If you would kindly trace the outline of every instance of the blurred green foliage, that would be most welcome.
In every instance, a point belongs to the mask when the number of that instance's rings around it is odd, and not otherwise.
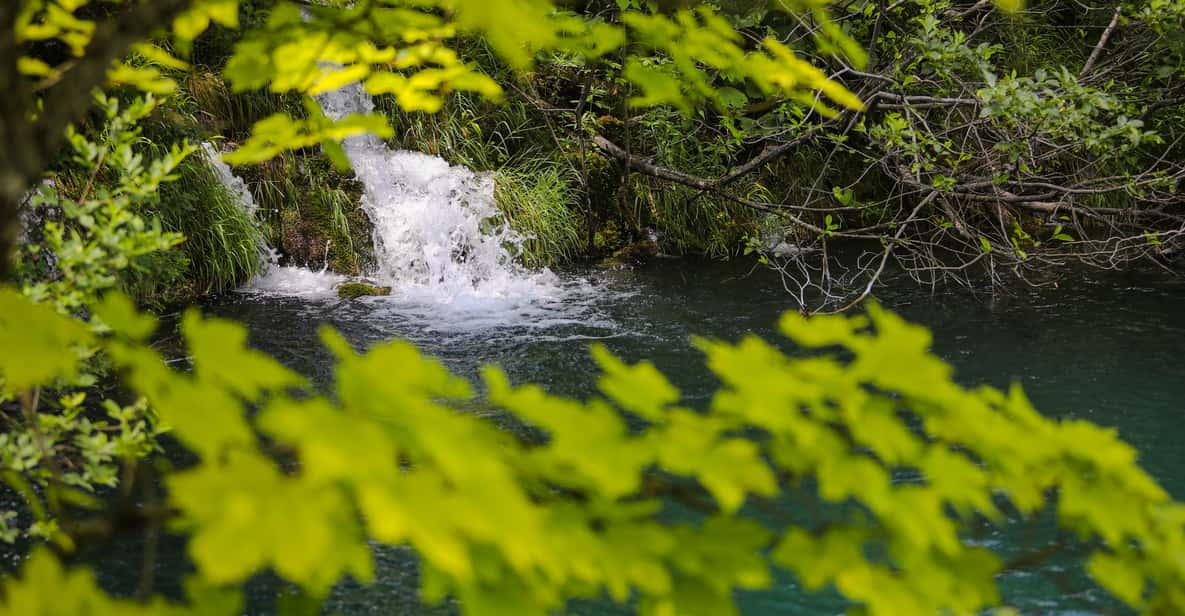
[[[248,347],[242,326],[188,312],[181,325],[193,363],[192,374],[174,370],[146,343],[154,322],[113,294],[94,311],[111,329],[99,342],[135,392],[145,397],[166,429],[199,460],[167,476],[167,524],[188,534],[196,587],[234,588],[267,569],[321,599],[346,574],[365,582],[375,577],[369,542],[412,546],[422,557],[422,592],[429,602],[455,596],[466,614],[546,614],[574,598],[608,597],[647,614],[733,614],[733,591],[769,587],[780,569],[792,572],[809,591],[831,587],[871,614],[976,613],[1000,604],[995,580],[1005,556],[970,536],[976,527],[1051,513],[1089,554],[1089,570],[1101,587],[1145,614],[1171,613],[1184,608],[1185,505],[1174,502],[1137,464],[1135,451],[1109,431],[1082,420],[1051,421],[1037,414],[1020,389],[964,388],[951,381],[951,367],[929,353],[929,332],[873,305],[866,316],[783,317],[780,330],[806,354],[791,357],[755,336],[734,343],[698,340],[708,366],[722,384],[706,410],[683,407],[679,392],[649,363],[630,365],[594,346],[601,395],[583,401],[554,396],[535,385],[513,385],[496,366],[483,370],[485,402],[537,430],[542,438],[524,443],[492,418],[467,413],[476,389],[404,341],[382,342],[360,355],[331,328],[321,338],[338,359],[331,391],[322,393],[274,360]],[[8,580],[3,610],[28,616],[25,599],[64,583],[103,606],[107,600],[78,572],[67,583],[49,555],[35,555],[20,580]],[[10,392],[51,384],[74,369],[61,361],[61,339],[46,336],[23,344],[21,372],[1,363]],[[0,340],[31,322],[80,344],[90,336],[73,321],[6,290]],[[825,518],[756,522],[743,505],[775,502],[793,493],[833,507]],[[663,514],[664,502],[689,497],[701,513],[691,521],[673,521]],[[280,444],[286,453],[280,461],[264,443]]]

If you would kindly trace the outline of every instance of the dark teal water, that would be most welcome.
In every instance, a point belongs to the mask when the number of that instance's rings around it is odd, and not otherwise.
[[[303,373],[328,382],[329,356],[317,343],[316,326],[330,323],[360,347],[397,337],[410,339],[460,373],[471,376],[483,363],[500,363],[516,382],[534,381],[557,393],[586,397],[594,391],[595,374],[587,353],[588,342],[599,341],[628,360],[650,359],[678,385],[692,404],[703,403],[716,387],[689,341],[692,334],[734,340],[751,333],[774,339],[777,316],[797,307],[773,274],[738,264],[671,261],[633,271],[571,274],[589,287],[541,310],[504,311],[496,316],[408,310],[380,297],[356,302],[233,295],[210,302],[205,311],[249,324],[253,343]],[[1084,418],[1115,429],[1140,450],[1143,464],[1174,496],[1185,499],[1185,385],[1178,360],[1185,340],[1185,282],[1160,272],[1129,274],[1087,272],[1045,288],[1026,287],[1001,294],[922,288],[904,281],[889,281],[878,293],[879,302],[934,330],[936,352],[956,366],[958,379],[965,384],[1023,385],[1039,409],[1051,416]],[[999,580],[1008,601],[1028,614],[1123,613],[1116,605],[1085,582],[1076,554],[1065,554],[1032,570],[1007,574]],[[378,549],[378,581],[369,588],[345,584],[334,593],[330,606],[344,614],[453,612],[451,607],[428,609],[417,604],[415,558],[406,550]],[[801,593],[791,579],[783,579],[775,589],[739,596],[744,614],[837,614],[845,605],[832,595],[814,596]],[[1053,537],[1047,522],[986,531],[981,540],[1007,554],[1042,545]],[[117,550],[98,558],[109,583],[124,587],[118,569],[134,570],[135,550],[128,550],[125,563]],[[176,542],[161,565],[163,579],[186,568]],[[572,606],[572,614],[629,613],[621,607],[591,603]],[[274,586],[266,581],[258,585],[252,613],[265,613]]]

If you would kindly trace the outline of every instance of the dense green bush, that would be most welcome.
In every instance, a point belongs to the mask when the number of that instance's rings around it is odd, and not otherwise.
[[[537,162],[529,165],[504,168],[497,173],[495,179],[495,197],[498,208],[505,215],[510,226],[524,237],[520,258],[529,266],[543,266],[569,262],[582,253],[585,245],[584,227],[585,217],[579,210],[579,179],[574,169],[562,163]]]

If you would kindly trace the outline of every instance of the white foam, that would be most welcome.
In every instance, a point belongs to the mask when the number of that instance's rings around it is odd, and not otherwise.
[[[337,298],[336,286],[347,281],[347,277],[325,270],[315,271],[300,267],[282,266],[270,263],[265,270],[254,278],[239,291],[251,294],[269,296],[287,296],[309,298]]]

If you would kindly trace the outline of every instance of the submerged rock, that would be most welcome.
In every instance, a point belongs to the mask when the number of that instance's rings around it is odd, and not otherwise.
[[[768,245],[766,250],[775,257],[792,259],[812,254],[816,250],[812,247],[805,247],[798,244],[785,241],[779,241],[779,242]]]
[[[661,256],[661,249],[657,233],[650,229],[646,229],[642,240],[627,245],[615,252],[601,263],[603,267],[618,268],[644,265],[654,258]]]
[[[390,287],[379,286],[361,282],[346,282],[338,285],[337,290],[339,297],[346,299],[354,299],[366,296],[385,296],[390,295],[391,291]]]

